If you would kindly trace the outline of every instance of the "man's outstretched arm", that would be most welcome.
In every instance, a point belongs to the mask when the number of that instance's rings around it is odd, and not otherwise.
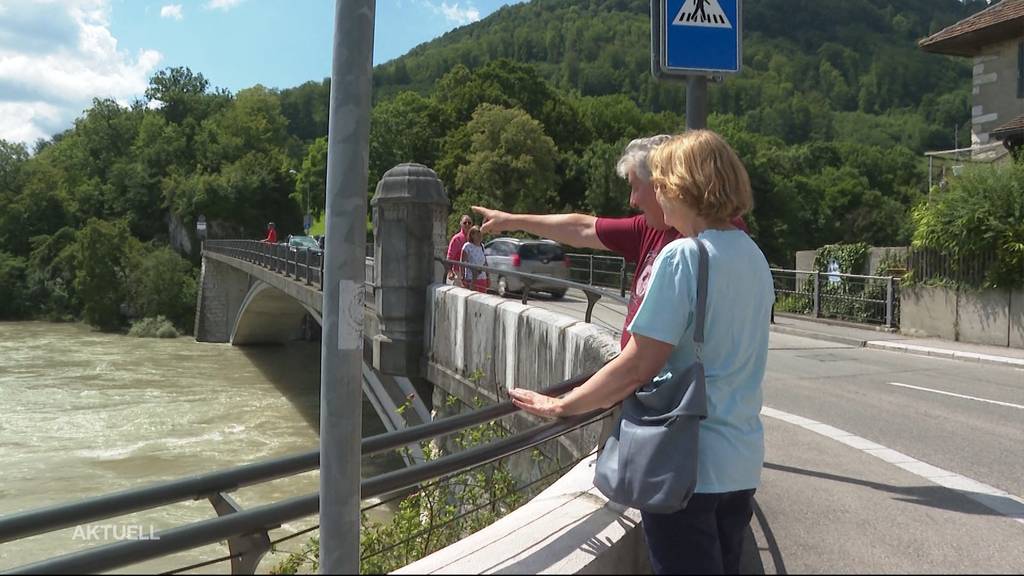
[[[508,231],[522,231],[574,247],[608,250],[598,237],[596,230],[597,217],[583,214],[561,214],[545,215],[509,213],[473,205],[472,210],[483,217],[482,231],[487,234],[497,234]]]

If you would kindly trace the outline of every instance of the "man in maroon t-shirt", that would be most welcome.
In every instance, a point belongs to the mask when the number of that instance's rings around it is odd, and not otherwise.
[[[476,206],[471,208],[483,217],[482,232],[494,234],[510,230],[520,230],[575,247],[609,250],[617,253],[636,266],[620,344],[623,348],[630,338],[626,329],[640,305],[646,292],[655,258],[663,247],[680,236],[676,230],[665,224],[662,210],[655,196],[648,159],[651,152],[672,137],[666,134],[634,140],[628,144],[616,167],[617,173],[628,181],[631,187],[630,206],[641,211],[641,215],[625,218],[607,218],[581,214],[538,215],[509,213]],[[732,223],[746,232],[746,227],[741,218]]]

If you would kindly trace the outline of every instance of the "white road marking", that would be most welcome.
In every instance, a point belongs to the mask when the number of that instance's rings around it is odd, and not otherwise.
[[[840,429],[806,418],[764,406],[761,415],[789,423],[830,438],[894,465],[936,484],[957,492],[1005,516],[1024,524],[1024,499],[1010,494],[1002,490],[950,471],[939,468]]]
[[[909,385],[896,382],[891,382],[890,385],[922,391],[930,392],[943,395],[972,400],[1004,406],[1024,410],[1024,406],[1016,404],[987,399],[965,395],[958,394],[944,391]]]

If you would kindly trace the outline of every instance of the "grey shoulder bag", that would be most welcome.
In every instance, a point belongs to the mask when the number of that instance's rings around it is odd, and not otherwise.
[[[708,285],[708,252],[702,240],[695,239],[699,252],[697,299],[693,340],[697,358],[686,370],[660,382],[650,381],[622,401],[620,418],[597,460],[594,485],[611,501],[649,513],[671,513],[684,509],[696,487],[698,475],[698,438],[700,421],[707,417],[705,378],[702,356]]]

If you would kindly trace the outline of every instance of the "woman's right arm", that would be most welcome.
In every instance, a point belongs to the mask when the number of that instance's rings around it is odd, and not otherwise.
[[[604,366],[585,383],[561,398],[555,398],[524,389],[514,389],[509,392],[514,404],[527,412],[546,417],[562,417],[585,413],[602,408],[608,408],[616,404],[657,375],[666,364],[674,348],[672,344],[634,334],[620,355]]]

